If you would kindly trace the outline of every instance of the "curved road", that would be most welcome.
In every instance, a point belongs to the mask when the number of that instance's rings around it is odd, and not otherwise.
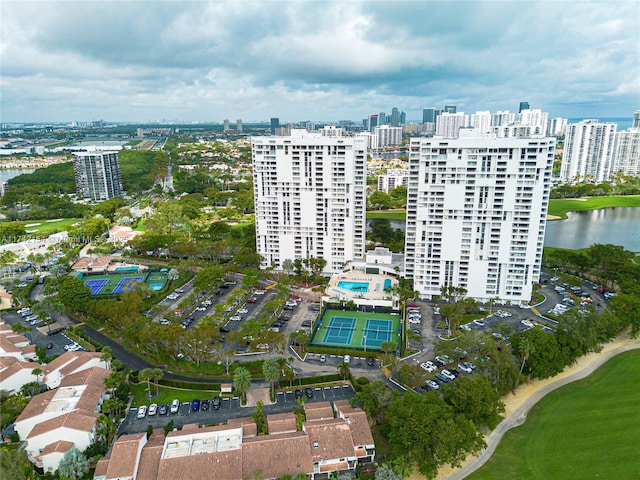
[[[610,359],[619,354],[628,351],[640,348],[640,343],[624,345],[609,351],[596,358],[583,368],[570,375],[557,380],[541,388],[524,401],[522,405],[506,418],[491,432],[486,441],[487,447],[482,451],[480,455],[474,458],[460,469],[447,476],[445,480],[460,480],[465,478],[469,475],[474,472],[487,462],[494,452],[505,433],[509,430],[524,423],[528,413],[534,405],[549,393],[572,382],[585,378]]]

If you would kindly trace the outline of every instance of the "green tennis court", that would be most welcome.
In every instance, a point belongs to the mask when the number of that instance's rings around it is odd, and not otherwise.
[[[147,283],[152,290],[158,291],[163,289],[167,281],[167,274],[162,272],[154,272],[137,274],[131,273],[118,273],[99,275],[79,276],[82,280],[91,290],[91,296],[114,295],[123,293],[134,288],[136,283],[141,282]]]
[[[391,342],[398,346],[400,339],[400,320],[398,315],[378,313],[335,310],[327,309],[318,321],[311,340],[310,345],[339,347],[365,351],[380,351],[380,345],[384,342]]]

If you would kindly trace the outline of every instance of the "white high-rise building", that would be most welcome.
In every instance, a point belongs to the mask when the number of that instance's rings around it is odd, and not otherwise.
[[[482,133],[491,133],[491,128],[492,116],[490,111],[479,111],[471,115],[470,120],[470,126],[476,129]]]
[[[374,133],[378,138],[378,146],[381,147],[389,145],[400,145],[402,142],[402,127],[396,127],[388,125],[383,125],[374,128]]]
[[[462,129],[458,139],[448,139],[440,137],[411,139],[409,160],[410,174],[408,192],[405,258],[405,275],[413,280],[413,287],[424,299],[439,295],[442,286],[456,286],[466,288],[468,296],[485,302],[493,298],[525,304],[531,297],[533,284],[539,280],[555,145],[555,139],[540,136],[528,138],[500,138],[492,134],[482,135],[474,129]]]
[[[565,118],[557,117],[550,120],[549,123],[548,134],[552,136],[564,136],[566,132],[567,124],[568,120]]]
[[[331,125],[329,126],[324,126],[323,128],[319,129],[319,131],[322,136],[331,137],[342,137],[343,133],[343,129],[339,127],[333,126],[335,125]]]
[[[378,177],[378,190],[384,192],[388,194],[396,188],[400,186],[408,187],[409,170],[403,169],[389,169],[386,174],[380,175]]]
[[[123,194],[122,178],[120,169],[118,152],[112,151],[93,151],[89,152],[79,152],[73,154],[74,173],[76,183],[77,191],[83,198],[101,201],[109,199]]]
[[[571,124],[567,126],[561,167],[560,178],[566,181],[580,181],[591,180],[599,183],[608,179],[612,171],[615,151],[615,138],[617,123],[600,123],[596,120],[584,120],[576,124]]]
[[[320,258],[326,259],[325,274],[340,272],[346,261],[364,257],[365,242],[366,176],[366,162],[367,156],[366,139],[361,137],[324,137],[319,134],[293,129],[290,137],[251,137],[253,162],[257,252],[262,258],[261,268],[274,267],[281,270],[285,260]]]
[[[368,150],[376,150],[379,148],[378,141],[378,136],[369,132],[359,132],[355,134],[355,138],[362,138],[365,140]]]
[[[498,111],[494,114],[492,114],[491,122],[491,126],[494,127],[511,124],[515,121],[515,114],[508,111]]]
[[[621,131],[616,134],[616,151],[614,165],[612,173],[621,173],[633,176],[640,175],[640,128],[632,128],[626,131]]]
[[[436,135],[448,138],[458,138],[460,128],[468,126],[468,117],[463,112],[453,113],[444,112],[438,116],[436,120]]]
[[[527,126],[531,127],[531,135],[547,135],[548,117],[548,112],[543,112],[539,109],[523,109],[519,115],[519,121],[522,126]]]

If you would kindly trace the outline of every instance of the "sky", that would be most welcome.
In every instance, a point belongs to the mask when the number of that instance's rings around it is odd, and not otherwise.
[[[0,122],[58,122],[102,120],[120,122],[174,121],[179,122],[263,121],[276,116],[281,122],[357,120],[396,107],[406,112],[407,120],[422,121],[422,108],[453,104],[469,115],[479,110],[517,110],[520,100],[555,116],[574,118],[630,117],[640,106],[640,0],[563,1],[455,1],[200,1],[59,1],[1,0],[0,5]]]

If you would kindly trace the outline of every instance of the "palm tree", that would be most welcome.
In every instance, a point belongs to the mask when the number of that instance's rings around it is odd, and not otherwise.
[[[151,369],[151,378],[153,381],[155,385],[156,389],[156,396],[159,395],[159,388],[158,383],[163,377],[163,370],[160,368],[153,368],[155,369]]]
[[[101,350],[101,353],[100,360],[106,363],[108,370],[110,367],[110,363],[113,357],[111,347],[107,346],[103,346]]]
[[[350,373],[350,371],[349,364],[343,361],[337,367],[340,374],[345,380],[349,377]]]
[[[98,427],[96,430],[96,432],[103,440],[106,445],[110,445],[116,433],[116,426],[113,420],[107,415],[102,414],[97,418]]]
[[[281,374],[278,362],[276,359],[271,358],[264,361],[262,367],[264,375],[266,380],[270,382],[271,390],[271,398],[273,398],[275,394],[275,390],[274,386],[276,381],[280,378]]]
[[[516,380],[516,383],[514,387],[514,391],[516,389],[519,383],[525,364],[529,357],[532,352],[533,352],[534,348],[533,346],[527,338],[522,338],[519,345],[519,349],[522,355],[522,361],[519,374]]]
[[[243,405],[246,402],[246,391],[250,388],[251,384],[251,376],[250,371],[243,367],[239,367],[235,370],[234,377],[234,382],[235,388],[239,393],[241,397]]]
[[[150,382],[153,377],[154,374],[152,372],[153,369],[149,368],[145,368],[139,372],[138,378],[142,381],[146,381],[147,383],[148,398],[150,399],[151,397],[151,393]]]
[[[43,372],[42,369],[38,368],[34,368],[31,373],[31,374],[36,376],[37,377],[37,381],[39,384],[40,380],[40,376]]]

